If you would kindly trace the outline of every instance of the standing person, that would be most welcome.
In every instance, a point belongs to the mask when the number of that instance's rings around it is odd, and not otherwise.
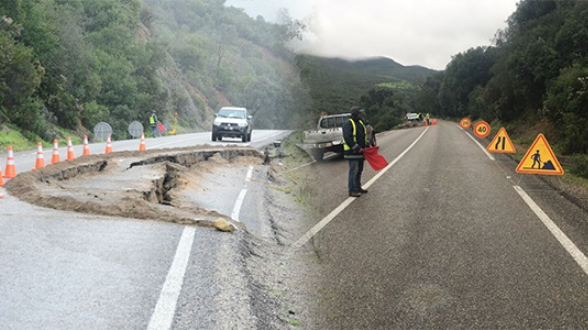
[[[362,152],[368,145],[367,136],[367,129],[362,119],[364,115],[365,111],[357,106],[351,107],[351,118],[342,125],[344,149],[344,158],[349,160],[349,169],[348,184],[349,196],[354,197],[359,197],[368,191],[362,188],[361,183],[361,177],[364,166],[364,161],[365,159]]]
[[[155,112],[154,110],[149,118],[150,126],[151,124],[152,137],[156,138],[157,128],[158,119]]]
[[[376,146],[376,139],[375,135],[376,133],[373,127],[368,121],[367,119],[362,118],[362,122],[363,121],[366,128],[367,135],[368,147],[372,147]]]

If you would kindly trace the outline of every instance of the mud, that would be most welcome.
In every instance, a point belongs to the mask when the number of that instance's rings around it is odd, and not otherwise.
[[[241,166],[245,164],[262,164],[264,155],[254,148],[223,147],[215,148],[208,146],[191,148],[151,150],[146,152],[133,151],[81,157],[73,161],[62,162],[34,171],[20,174],[5,184],[6,190],[12,195],[24,201],[40,206],[61,210],[92,214],[142,219],[158,220],[184,224],[195,224],[203,226],[211,226],[212,221],[227,216],[183,203],[182,195],[184,188],[217,166]]]

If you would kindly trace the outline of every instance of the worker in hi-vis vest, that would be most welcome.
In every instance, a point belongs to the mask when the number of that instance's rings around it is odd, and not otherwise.
[[[152,137],[156,137],[158,119],[154,110],[149,118],[149,122],[151,126],[152,136]]]
[[[367,130],[365,125],[362,119],[366,111],[357,106],[351,107],[351,118],[342,126],[344,150],[344,158],[349,160],[348,192],[350,197],[359,197],[363,194],[369,192],[361,187],[361,176],[363,171],[365,159],[363,153],[363,149],[368,147]]]

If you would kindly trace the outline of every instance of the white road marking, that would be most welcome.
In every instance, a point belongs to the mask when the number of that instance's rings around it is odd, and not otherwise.
[[[177,247],[176,253],[162,289],[157,303],[148,326],[148,330],[170,330],[175,315],[177,302],[182,288],[183,282],[193,243],[195,232],[195,227],[185,227]],[[247,192],[245,187],[239,195],[232,213],[233,220],[239,221],[238,218],[243,201]],[[250,182],[253,174],[254,166],[249,166],[246,176],[246,181]]]
[[[472,139],[482,150],[488,157],[491,161],[495,161],[495,159],[486,149],[486,148],[481,145],[472,135],[467,132],[466,131],[466,135]]]
[[[564,248],[568,252],[587,275],[588,275],[588,259],[577,247],[545,213],[520,186],[513,186],[516,191],[547,228]]]
[[[248,171],[246,175],[246,181],[249,182],[251,181],[253,170],[254,169],[253,166],[250,165]]]
[[[233,210],[231,214],[231,218],[236,221],[240,223],[239,217],[240,211],[246,195],[247,193],[247,188],[243,188],[240,193],[234,206]],[[250,182],[252,177],[253,170],[253,166],[249,166],[249,168],[246,177],[246,182]]]
[[[195,231],[195,227],[185,227],[182,233],[176,252],[175,256],[167,276],[154,311],[151,318],[148,326],[148,330],[167,330],[171,329],[173,319],[175,315],[177,302],[182,288],[184,278],[194,239]]]
[[[332,211],[324,218],[307,232],[298,240],[293,244],[293,248],[299,248],[305,244],[336,217],[340,213],[357,198],[352,197],[348,197],[345,201]],[[378,172],[375,176],[364,185],[365,188],[368,188],[378,179],[393,166],[403,157],[415,146],[428,130],[429,128],[428,126],[415,141],[397,157],[393,161],[389,163],[387,167]]]
[[[231,218],[236,221],[240,223],[239,216],[240,212],[247,190],[245,187],[244,189],[242,189],[238,197],[232,212],[231,214]]]

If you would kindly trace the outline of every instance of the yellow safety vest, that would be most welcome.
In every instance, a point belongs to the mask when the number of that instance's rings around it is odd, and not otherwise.
[[[357,142],[356,135],[357,135],[357,131],[356,126],[354,121],[353,121],[350,117],[349,122],[350,120],[353,128],[353,136],[354,142],[358,143]],[[365,139],[366,143],[365,142],[366,147],[368,145],[368,141],[367,130],[363,122],[363,121],[360,120],[361,125],[363,126]],[[351,150],[351,147],[346,144],[345,139],[343,139],[344,148],[344,152],[345,151]]]
[[[149,117],[150,124],[155,124],[155,118],[153,115]]]

